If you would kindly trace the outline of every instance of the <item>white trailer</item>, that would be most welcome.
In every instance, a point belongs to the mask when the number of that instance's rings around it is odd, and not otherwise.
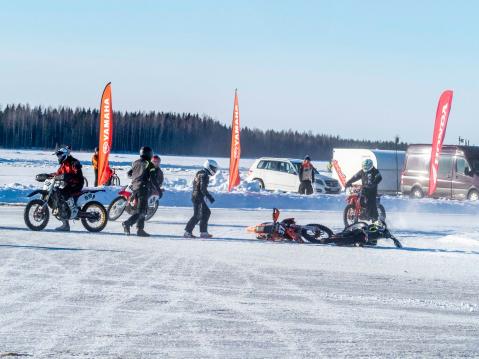
[[[368,158],[372,160],[374,165],[380,172],[383,178],[378,187],[378,193],[398,193],[400,190],[400,182],[405,156],[405,151],[382,150],[356,149],[340,148],[333,149],[332,168],[333,177],[339,181],[344,190],[344,183],[348,180],[361,169],[361,165],[363,160]]]

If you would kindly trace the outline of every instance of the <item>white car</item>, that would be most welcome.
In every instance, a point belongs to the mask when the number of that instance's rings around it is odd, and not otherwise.
[[[248,181],[257,181],[261,188],[268,190],[276,190],[288,192],[299,192],[300,180],[298,174],[302,160],[296,159],[263,157],[256,160],[248,172]],[[340,192],[341,188],[338,181],[328,176],[321,174],[315,169],[315,181],[313,187],[317,193],[330,193],[335,194]]]

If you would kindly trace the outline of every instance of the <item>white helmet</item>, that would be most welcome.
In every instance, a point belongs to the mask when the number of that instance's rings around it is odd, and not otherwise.
[[[204,169],[210,174],[208,175],[214,176],[216,173],[218,169],[218,164],[215,160],[209,159],[205,161],[203,165]]]
[[[70,154],[70,148],[69,146],[65,146],[56,150],[53,154],[56,155],[59,163],[60,165]]]
[[[368,159],[364,159],[362,163],[362,168],[364,172],[369,172],[373,167],[373,161],[371,159],[367,158]]]

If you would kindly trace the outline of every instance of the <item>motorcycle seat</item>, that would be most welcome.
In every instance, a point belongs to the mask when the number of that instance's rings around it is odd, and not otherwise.
[[[87,190],[82,190],[78,192],[72,194],[73,197],[77,198],[82,195],[87,193],[91,193],[104,192],[104,190],[100,189],[85,189]]]

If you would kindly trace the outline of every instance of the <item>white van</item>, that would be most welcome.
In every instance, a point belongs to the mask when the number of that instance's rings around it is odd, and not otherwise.
[[[276,190],[288,192],[299,192],[300,181],[298,173],[302,160],[297,159],[262,157],[255,161],[249,171],[247,179],[250,181],[257,181],[261,188],[268,190]],[[320,173],[316,169],[315,174],[315,181],[313,187],[317,193],[328,193],[335,194],[340,192],[341,188],[338,181],[330,177]]]
[[[345,182],[348,180],[361,169],[363,159],[371,159],[374,165],[380,172],[383,178],[378,187],[378,193],[398,193],[400,189],[401,172],[403,167],[405,156],[405,151],[381,150],[357,149],[333,148],[332,171],[333,177],[338,180],[344,189],[343,181]]]

